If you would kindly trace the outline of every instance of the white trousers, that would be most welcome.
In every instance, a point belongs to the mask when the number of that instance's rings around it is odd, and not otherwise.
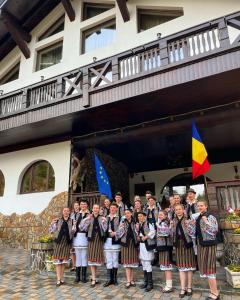
[[[151,261],[141,260],[142,268],[143,266],[143,271],[150,272],[152,272],[152,266]]]
[[[88,263],[88,259],[87,248],[75,248],[76,262],[76,267],[87,267]]]
[[[110,250],[105,250],[105,257],[107,270],[108,269],[118,268],[119,266],[119,261],[118,263],[119,257],[119,249],[118,251]]]

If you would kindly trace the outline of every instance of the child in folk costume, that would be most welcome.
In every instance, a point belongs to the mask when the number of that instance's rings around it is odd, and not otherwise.
[[[169,220],[173,220],[175,216],[175,208],[174,210],[175,205],[175,201],[174,196],[170,196],[169,199],[170,204],[168,208],[166,208],[166,210],[168,214],[168,218]]]
[[[154,227],[158,219],[158,214],[161,209],[160,204],[158,203],[156,203],[156,198],[152,196],[151,195],[148,199],[148,203],[144,211],[146,214],[148,222],[154,225]]]
[[[106,261],[106,265],[108,273],[108,279],[106,283],[105,282],[104,287],[106,287],[112,284],[117,285],[117,275],[119,263],[119,254],[121,246],[119,240],[116,240],[116,232],[119,226],[119,218],[117,214],[118,207],[115,202],[110,205],[110,214],[106,217],[107,221],[106,241],[105,241],[104,245],[104,249]]]
[[[134,203],[133,214],[134,222],[136,222],[137,224],[138,220],[138,213],[142,211],[142,204],[141,200],[139,196],[135,196],[134,199]]]
[[[126,210],[125,211],[125,218],[122,220],[116,233],[116,238],[121,240],[120,241],[122,247],[121,248],[121,263],[125,269],[126,273],[127,280],[126,287],[127,289],[131,287],[131,286],[135,286],[135,283],[133,279],[133,269],[138,267],[139,263],[138,252],[138,247],[137,234],[135,229],[135,225],[132,214],[132,210],[128,209]]]
[[[205,299],[209,300],[213,300],[220,299],[219,292],[217,288],[216,273],[216,260],[217,240],[218,224],[216,218],[207,211],[208,207],[206,201],[202,200],[197,202],[197,208],[199,213],[200,213],[198,217],[194,219],[194,218],[191,219],[189,228],[191,235],[195,235],[197,243],[197,253],[198,265],[201,277],[204,277],[208,279],[210,290],[210,295]]]
[[[168,213],[165,211],[160,211],[159,214],[158,222],[156,223],[157,231],[157,251],[159,252],[159,256],[160,270],[161,270],[165,272],[166,284],[162,291],[164,293],[169,293],[173,291],[172,284],[172,272],[173,268],[172,255],[173,245],[172,230],[171,226],[170,221],[167,216]]]
[[[64,283],[64,264],[67,264],[70,256],[71,242],[73,235],[72,225],[72,221],[70,218],[70,209],[66,207],[64,207],[62,213],[62,217],[59,219],[55,219],[53,220],[49,229],[49,232],[53,234],[54,240],[53,262],[56,266],[57,284],[55,285],[59,286]]]
[[[146,218],[146,214],[143,212],[139,212],[138,215],[138,222],[136,225],[136,229],[138,241],[140,242],[140,249],[139,258],[141,262],[143,268],[144,274],[144,282],[141,286],[140,288],[145,289],[146,292],[150,292],[153,288],[152,267],[152,262],[154,259],[154,250],[156,246],[155,235],[155,230],[154,225],[147,222]]]
[[[187,200],[186,209],[185,207],[186,214],[188,219],[191,219],[192,214],[194,214],[198,212],[197,205],[197,200],[195,199],[196,193],[194,189],[190,188],[187,193]]]
[[[105,217],[108,215],[109,215],[110,210],[110,206],[111,202],[109,198],[105,198],[103,205],[101,208],[100,213],[102,215]]]
[[[88,244],[88,265],[90,265],[92,278],[91,287],[95,287],[96,283],[96,276],[97,266],[101,266],[104,262],[104,257],[103,248],[105,233],[107,229],[107,225],[106,218],[100,215],[100,208],[99,204],[94,204],[92,210],[92,214],[89,214],[81,223],[79,227],[81,231],[87,232]]]
[[[73,247],[75,248],[76,262],[76,276],[75,281],[76,283],[80,282],[81,279],[83,283],[87,283],[87,254],[88,244],[87,235],[87,231],[84,231],[80,230],[83,220],[87,217],[89,213],[88,208],[88,202],[85,200],[81,200],[80,203],[80,209],[81,209],[78,214],[77,220],[74,223],[74,227],[75,231],[73,241]]]
[[[183,298],[185,295],[190,296],[192,295],[192,282],[193,272],[196,268],[196,264],[194,252],[193,247],[193,243],[190,235],[189,235],[187,218],[186,218],[183,205],[175,205],[175,212],[176,216],[172,222],[173,230],[173,239],[174,245],[176,249],[176,264],[178,268],[180,277],[181,289],[179,296],[179,298]]]
[[[117,212],[120,219],[123,217],[124,219],[125,211],[126,209],[130,209],[132,210],[133,208],[131,204],[129,202],[128,204],[124,203],[123,204],[123,200],[121,192],[117,192],[115,195],[115,201],[118,206],[118,212]]]
[[[73,202],[73,209],[70,215],[71,220],[72,218],[73,224],[76,223],[77,220],[79,215],[80,208],[79,201],[77,200]],[[72,267],[71,271],[75,271],[76,269],[76,258],[74,246],[72,246],[71,253]]]

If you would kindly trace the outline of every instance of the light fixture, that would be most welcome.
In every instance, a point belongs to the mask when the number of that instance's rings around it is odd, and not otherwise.
[[[0,90],[0,95],[3,95],[4,91],[2,90]]]
[[[44,76],[39,77],[41,78],[41,81],[44,81]]]
[[[97,61],[97,57],[93,57],[93,62],[96,62]]]
[[[157,33],[157,38],[160,39],[161,39],[162,34],[161,33]]]
[[[240,179],[240,177],[238,173],[238,166],[236,165],[234,166],[233,166],[235,173],[235,179]]]

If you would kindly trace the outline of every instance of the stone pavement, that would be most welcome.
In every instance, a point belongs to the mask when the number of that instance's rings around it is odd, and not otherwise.
[[[173,293],[165,295],[160,292],[160,283],[163,274],[155,268],[154,275],[156,282],[154,290],[149,293],[145,293],[137,287],[126,290],[124,287],[124,275],[123,270],[120,271],[119,282],[119,287],[112,286],[104,289],[100,283],[94,289],[90,288],[90,283],[84,284],[73,284],[73,279],[71,274],[67,272],[66,281],[67,284],[60,287],[55,287],[55,279],[54,274],[40,274],[34,273],[29,270],[29,256],[27,251],[16,249],[8,249],[0,248],[0,300],[56,300],[60,300],[95,299],[111,299],[115,300],[128,299],[139,299],[148,300],[152,299],[167,300],[178,300],[178,286],[177,273],[174,274],[175,289]],[[219,274],[219,285],[222,291],[222,300],[240,300],[240,291],[235,291],[228,286],[224,280],[224,275]],[[185,297],[184,300],[193,299],[197,299],[204,300],[207,295],[205,281],[199,279],[197,272],[194,276],[194,293],[192,297]],[[142,276],[140,271],[136,274],[137,284],[141,282]],[[105,273],[104,267],[100,272],[100,279]],[[105,275],[103,280],[105,280]]]

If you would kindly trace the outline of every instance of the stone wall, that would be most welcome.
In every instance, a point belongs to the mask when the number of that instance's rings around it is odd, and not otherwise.
[[[62,207],[67,206],[68,200],[68,192],[62,192],[54,197],[50,202],[47,208],[43,210],[40,214],[36,215],[30,212],[26,213],[22,215],[18,215],[14,213],[10,216],[6,216],[0,213],[0,246],[8,246],[16,248],[21,248],[30,249],[32,242],[37,241],[39,237],[48,233],[48,229],[52,219],[61,216]]]

